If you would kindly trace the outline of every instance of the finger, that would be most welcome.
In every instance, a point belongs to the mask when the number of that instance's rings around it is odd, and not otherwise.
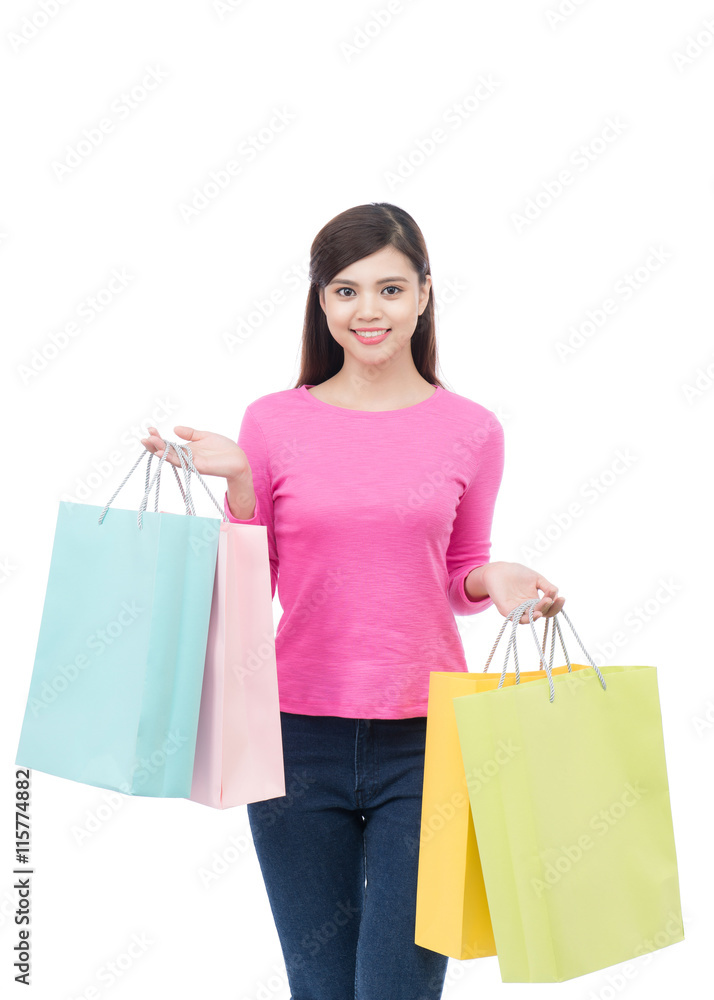
[[[539,575],[536,581],[536,588],[543,592],[543,596],[534,607],[534,612],[538,612],[538,616],[551,616],[553,607],[558,595],[558,588],[544,577]]]
[[[534,614],[534,617],[553,617],[559,613],[565,602],[565,597],[556,597],[555,599],[545,598],[546,601],[550,601],[550,604],[541,605],[543,604],[535,605],[534,610],[538,609],[538,615]]]
[[[557,593],[557,588],[551,587],[555,593],[552,596],[547,594],[543,596],[533,608],[533,619],[534,621],[542,617],[551,617],[559,611],[558,600],[555,596]],[[525,623],[529,622],[529,617],[526,612],[521,620]]]
[[[155,451],[155,446],[156,442],[152,441],[152,438],[160,439],[160,435],[155,427],[150,426],[148,429],[148,433],[146,437],[140,439],[140,443],[148,450]]]
[[[548,610],[544,613],[544,617],[553,617],[560,612],[565,602],[565,597],[557,597],[553,602]]]
[[[532,612],[533,622],[544,616],[546,611],[549,609],[549,605],[543,606],[542,602],[532,608]],[[519,620],[519,623],[526,624],[530,623],[529,611],[525,611]]]
[[[163,441],[159,432],[157,428],[153,426],[148,426],[148,433],[146,437],[140,439],[142,443],[155,439],[155,443],[159,443]]]
[[[536,589],[542,591],[544,596],[553,599],[557,598],[558,588],[543,576],[538,575],[536,581]]]
[[[160,436],[155,428],[149,428],[153,433],[147,438],[142,438],[141,441],[145,448],[160,459],[163,454],[165,446],[164,439]],[[181,463],[173,447],[170,447],[166,456],[165,461],[179,468]]]
[[[145,448],[147,450],[156,455],[158,449],[163,446],[163,442],[158,436],[150,435],[149,437],[140,439],[141,443]]]
[[[173,430],[181,437],[191,441],[197,441],[204,436],[206,432],[199,431],[191,427],[184,425],[176,425]]]

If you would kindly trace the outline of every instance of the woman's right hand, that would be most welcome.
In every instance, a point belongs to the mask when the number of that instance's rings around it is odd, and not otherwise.
[[[183,425],[177,425],[173,429],[177,436],[184,439],[190,444],[193,464],[201,475],[223,476],[230,481],[252,476],[246,453],[231,439],[222,435],[206,431],[202,431]],[[150,436],[140,440],[146,449],[161,458],[164,450],[164,441],[155,427],[149,427]],[[181,469],[181,463],[174,449],[169,447],[165,461]],[[176,441],[180,446],[183,441]]]

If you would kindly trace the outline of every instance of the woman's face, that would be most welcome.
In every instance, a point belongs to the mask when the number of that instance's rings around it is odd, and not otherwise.
[[[331,335],[344,348],[346,358],[349,355],[362,364],[370,364],[392,358],[409,344],[419,316],[427,306],[432,277],[427,274],[424,286],[420,286],[417,273],[406,256],[390,246],[352,263],[337,274],[318,294]],[[383,331],[373,338],[360,339],[360,331],[368,332]]]

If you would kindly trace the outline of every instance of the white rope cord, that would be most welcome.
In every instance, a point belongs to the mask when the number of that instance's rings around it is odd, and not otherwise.
[[[204,487],[209,497],[221,515],[222,519],[227,522],[230,520],[226,514],[224,509],[212,493],[206,482],[196,468],[192,460],[192,452],[189,445],[178,445],[178,448],[172,441],[171,443],[179,453],[179,457],[181,457],[180,452],[183,447],[188,453],[188,459],[189,477],[192,471]]]
[[[189,507],[184,489],[176,467],[170,463],[171,468],[177,482],[183,500],[186,507],[186,513],[189,514]],[[147,497],[150,491],[149,484],[149,480],[151,463],[154,457],[154,453],[150,453],[148,460],[146,469],[145,490]],[[159,476],[155,476],[156,484],[154,507],[154,511],[158,513],[159,490],[161,481]],[[190,481],[190,469],[187,473]]]
[[[177,480],[186,508],[186,513],[195,517],[196,513],[190,486],[190,477],[193,472],[204,487],[210,498],[220,513],[223,521],[230,521],[224,509],[218,502],[205,481],[193,463],[191,449],[189,445],[162,439],[165,445],[153,478],[149,483],[150,465],[154,454],[146,449],[139,457],[105,505],[98,519],[98,523],[101,524],[109,507],[145,455],[150,455],[147,465],[144,495],[137,516],[137,523],[140,530],[143,526],[142,515],[147,506],[150,492],[156,480],[155,512],[158,512],[158,500],[161,468],[170,447],[176,452],[184,474],[185,490],[182,485],[178,472],[173,463],[169,463]]]
[[[506,616],[483,669],[487,671],[501,636],[509,621],[511,621],[512,627],[506,650],[506,654],[498,686],[499,688],[503,686],[511,649],[513,648],[515,667],[515,682],[520,684],[520,675],[516,641],[517,629],[521,615],[528,609],[529,622],[539,656],[539,660],[546,672],[549,681],[550,701],[554,701],[555,691],[551,673],[555,646],[555,631],[557,630],[563,652],[568,666],[568,670],[572,673],[571,663],[557,619],[558,615],[552,616],[552,624],[550,662],[545,662],[545,652],[549,618],[547,618],[542,647],[539,645],[533,618],[533,609],[541,598],[535,598],[521,603]],[[601,673],[584,646],[566,613],[561,609],[560,613],[565,618],[590,664],[594,669],[601,683],[602,688],[606,691],[606,683]]]
[[[161,457],[153,478],[149,484],[149,473],[151,461],[154,453],[150,452],[146,449],[138,458],[103,509],[98,521],[101,525],[109,507],[143,458],[148,452],[149,458],[147,465],[146,484],[142,506],[139,511],[137,520],[139,528],[143,528],[141,514],[149,495],[154,482],[160,475],[161,466],[165,459],[169,448],[165,448]],[[169,463],[173,469],[181,490],[182,495],[186,504],[186,512],[190,514],[190,509],[189,502],[184,492],[179,479],[177,470],[173,464]],[[155,508],[158,512],[158,483],[155,504]],[[178,449],[174,448],[178,455]],[[178,459],[182,460],[180,454]]]
[[[579,644],[590,664],[592,666],[600,680],[603,690],[606,690],[606,683],[600,671],[585,648],[567,614],[566,614],[562,608],[560,612],[568,623]],[[557,614],[553,619],[557,618]]]
[[[186,514],[195,516],[196,512],[190,488],[190,470],[188,469],[186,459],[183,453],[183,446],[178,446],[172,442],[171,445],[177,453],[184,474],[184,478],[186,486],[186,492],[182,489],[176,468],[172,463],[169,463],[173,469],[177,479],[186,507]],[[168,452],[168,448],[165,448],[162,455],[154,477],[157,481],[156,500],[155,510],[158,511],[158,492],[159,486],[161,465]],[[149,497],[150,487],[145,492],[139,510],[139,527],[143,527],[142,518]],[[154,455],[150,455],[148,465]]]
[[[542,645],[539,651],[539,661],[544,664],[544,658],[549,625],[552,621],[553,627],[551,635],[551,647],[549,663],[550,670],[552,670],[554,657],[556,627],[569,672],[573,672],[556,616],[545,617],[545,626]],[[516,683],[520,682],[517,645],[516,636],[519,616],[513,610],[508,617],[512,622],[512,628],[509,640],[509,647],[506,653],[506,664],[510,653],[510,647],[512,646],[515,664]],[[533,618],[529,612],[529,617],[533,626]],[[524,602],[523,608],[527,606],[529,602]],[[535,636],[535,628],[533,627],[533,633]],[[501,674],[505,674],[505,667]]]
[[[498,686],[499,688],[503,685],[511,648],[514,654],[516,678],[516,684],[520,683],[520,676],[518,662],[516,637],[520,616],[527,608],[529,616],[529,621],[539,657],[548,677],[550,692],[550,701],[552,702],[555,694],[551,671],[553,647],[551,654],[551,665],[546,662],[539,646],[533,618],[533,610],[539,599],[532,599],[523,603],[511,611],[507,617],[512,623],[512,629]]]

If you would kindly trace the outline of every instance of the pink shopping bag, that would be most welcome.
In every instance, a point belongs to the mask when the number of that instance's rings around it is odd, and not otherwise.
[[[220,531],[198,724],[193,776],[190,799],[215,808],[224,808],[286,795],[274,636],[270,573],[266,527],[258,525],[243,525],[222,520]]]

